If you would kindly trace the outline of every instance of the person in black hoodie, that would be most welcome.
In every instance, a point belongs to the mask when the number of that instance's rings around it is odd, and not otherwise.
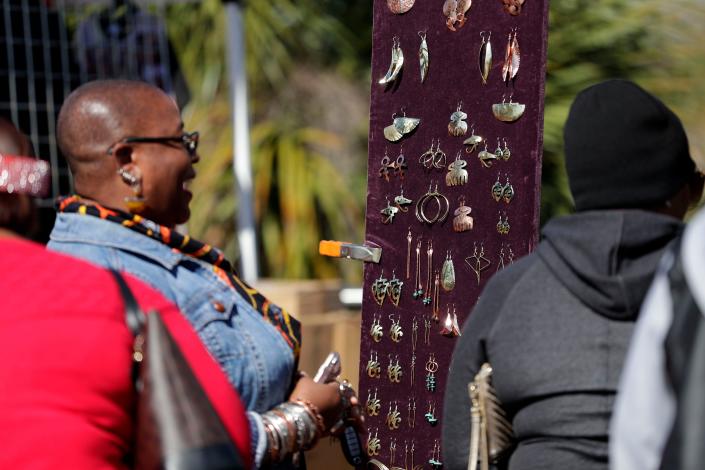
[[[489,282],[468,319],[454,351],[444,400],[442,441],[445,470],[468,469],[472,409],[467,387],[485,361],[493,367],[492,384],[513,428],[513,447],[498,466],[512,470],[539,469],[603,470],[608,468],[608,427],[620,372],[637,314],[664,250],[682,233],[684,213],[702,194],[701,180],[689,154],[687,138],[679,119],[660,101],[630,81],[610,80],[581,91],[572,105],[564,130],[566,167],[577,213],[548,221],[543,230],[543,239],[535,251],[501,272]]]

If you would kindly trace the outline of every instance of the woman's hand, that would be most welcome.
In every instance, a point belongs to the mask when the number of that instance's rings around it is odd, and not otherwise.
[[[325,429],[328,430],[339,420],[342,412],[342,404],[337,381],[326,384],[321,384],[314,382],[309,376],[301,376],[288,400],[301,400],[308,401],[317,407],[323,418],[325,425]]]

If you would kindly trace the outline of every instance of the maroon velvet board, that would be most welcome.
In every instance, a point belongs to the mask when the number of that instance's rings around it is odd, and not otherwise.
[[[542,146],[544,87],[547,36],[548,0],[526,0],[519,16],[505,14],[501,0],[474,0],[463,27],[454,32],[447,29],[442,0],[417,0],[411,10],[401,15],[391,13],[386,0],[374,0],[374,14],[366,235],[366,240],[383,248],[380,264],[365,264],[360,374],[360,398],[363,403],[376,392],[381,404],[378,416],[366,416],[368,429],[379,438],[381,448],[375,457],[389,466],[392,439],[396,439],[395,466],[411,468],[411,447],[414,443],[414,464],[430,468],[436,439],[440,441],[443,394],[452,351],[457,339],[439,334],[448,309],[455,305],[461,328],[487,281],[500,268],[500,250],[505,246],[505,264],[509,265],[509,247],[517,258],[530,252],[538,240],[540,175]],[[425,320],[431,317],[432,307],[413,297],[416,272],[416,244],[421,237],[421,280],[427,286],[427,242],[433,240],[433,272],[440,270],[449,251],[455,268],[456,286],[449,292],[439,289],[440,323],[431,322],[429,345],[425,340]],[[416,204],[429,189],[431,181],[438,182],[438,191],[450,202],[447,220],[431,225],[417,221]],[[496,160],[486,169],[477,156],[485,144],[468,154],[462,142],[471,135],[474,123],[474,134],[484,137],[489,152],[495,152],[498,138],[506,139],[511,158]],[[522,60],[513,84],[507,85],[501,78],[509,32],[516,27]],[[406,116],[421,119],[417,128],[394,143],[386,140],[383,129],[393,123],[393,115],[402,116],[402,107]],[[381,276],[389,281],[394,276],[404,283],[397,307],[387,295],[380,306],[375,300],[372,285]],[[527,105],[524,114],[513,123],[502,122],[493,115],[492,106],[512,94],[512,101]],[[490,31],[494,59],[487,83],[483,85],[478,63],[482,31]],[[403,70],[391,85],[377,84],[389,68],[394,36],[398,37],[404,56]],[[430,147],[433,139],[440,139],[440,147],[447,157],[446,168],[427,171],[418,159]],[[468,182],[457,186],[446,186],[447,167],[459,152],[467,162]],[[454,231],[453,220],[461,195],[472,209],[474,229],[460,233]],[[402,152],[407,165],[404,176],[391,174],[388,181],[379,175],[385,151],[393,163]],[[381,211],[399,195],[403,185],[404,196],[412,200],[407,212],[400,211],[385,225]],[[509,203],[495,201],[490,191],[498,176],[504,185],[507,175],[516,193]],[[450,117],[460,101],[468,126],[467,135],[449,136]],[[420,31],[426,31],[430,65],[425,82],[421,84],[419,59]],[[475,245],[491,263],[481,274],[481,283],[465,260],[473,255]],[[427,389],[425,368],[432,352],[438,364],[435,392]],[[400,383],[391,382],[387,373],[390,355],[396,365],[397,356],[402,373]],[[382,370],[379,378],[370,377],[367,369],[372,352],[376,353]],[[390,338],[391,314],[399,319],[403,335],[398,343]],[[402,419],[397,429],[390,429],[386,422],[388,411],[396,406]],[[444,206],[443,197],[431,198],[425,207],[428,218],[433,218],[439,205]],[[377,343],[369,332],[376,315],[380,322],[384,336]],[[496,223],[505,212],[510,227],[508,234],[499,234]],[[410,278],[406,278],[408,230],[412,232]],[[424,418],[431,401],[438,422],[434,427]],[[416,401],[415,425],[410,426],[408,410],[411,397]],[[418,326],[415,351],[412,344],[414,318]],[[414,381],[411,385],[411,361],[415,355]]]

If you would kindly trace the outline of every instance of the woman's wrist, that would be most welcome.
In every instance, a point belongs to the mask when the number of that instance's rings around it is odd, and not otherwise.
[[[325,427],[323,419],[317,407],[309,402],[299,399],[283,403],[261,415],[266,432],[268,448],[266,454],[270,462],[275,463],[285,460],[287,456],[295,454],[303,450],[307,450],[313,447],[325,432]]]

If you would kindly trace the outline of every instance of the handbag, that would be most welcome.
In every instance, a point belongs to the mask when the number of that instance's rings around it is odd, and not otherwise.
[[[468,470],[476,470],[479,462],[480,470],[488,470],[490,465],[498,463],[500,459],[504,457],[513,444],[513,429],[507,419],[501,404],[491,383],[493,369],[489,363],[483,363],[480,369],[468,386],[468,390],[471,403],[471,428]]]
[[[125,307],[126,322],[135,338],[133,345],[133,378],[138,392],[135,440],[133,451],[134,469],[207,470],[244,469],[243,461],[234,443],[174,338],[166,326],[159,311],[152,311],[147,315],[141,310],[123,277],[116,271],[111,271],[119,287]]]

